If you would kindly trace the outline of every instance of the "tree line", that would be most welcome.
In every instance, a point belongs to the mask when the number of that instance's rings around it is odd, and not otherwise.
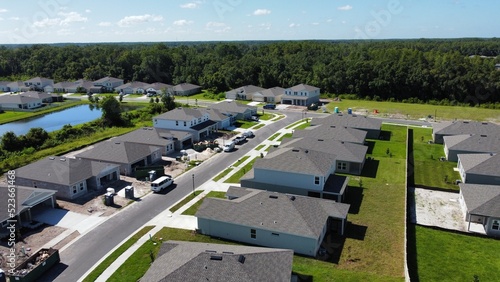
[[[447,101],[464,104],[500,103],[500,71],[495,70],[495,65],[500,63],[500,39],[467,39],[439,40],[421,39],[417,40],[350,41],[300,41],[203,43],[184,45],[170,45],[165,43],[149,44],[99,44],[58,46],[54,45],[35,45],[12,48],[0,47],[0,79],[5,80],[16,80],[39,76],[53,78],[56,82],[84,78],[92,81],[105,76],[119,77],[127,81],[160,82],[172,84],[187,82],[197,84],[216,93],[251,84],[267,88],[278,86],[286,88],[300,83],[304,83],[320,87],[324,93],[351,94],[355,97],[364,99],[409,101]]]

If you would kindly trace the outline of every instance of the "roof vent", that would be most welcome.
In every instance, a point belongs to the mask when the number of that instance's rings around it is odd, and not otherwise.
[[[275,224],[278,222],[275,220],[272,222]]]
[[[207,250],[204,252],[211,253],[216,253],[216,251],[214,250]]]
[[[293,201],[297,198],[295,196],[291,196],[290,199],[292,201]]]
[[[482,122],[482,125],[487,125],[489,123],[485,122]]]
[[[303,151],[306,153],[308,153],[308,150]]]
[[[322,139],[318,139],[318,141],[325,141]]]
[[[278,199],[278,196],[276,195],[269,195],[269,198],[276,199]]]
[[[298,149],[292,149],[292,152],[300,152],[300,150]]]
[[[240,255],[238,258],[238,262],[239,262],[243,264],[244,263],[246,258],[245,257],[244,255]]]
[[[487,137],[487,135],[479,135],[482,137]]]
[[[466,121],[463,121],[464,124],[468,124],[470,122]]]
[[[210,261],[211,260],[223,261],[222,260],[223,257],[219,255],[211,255],[210,257]]]
[[[353,114],[352,117],[356,117],[358,116]]]
[[[336,126],[335,125],[331,125],[330,128],[336,128]]]
[[[223,254],[234,254],[234,252],[230,252],[224,251]]]

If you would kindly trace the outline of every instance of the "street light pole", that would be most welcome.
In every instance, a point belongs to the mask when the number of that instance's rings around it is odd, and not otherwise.
[[[193,196],[195,196],[195,176],[196,175],[192,174],[192,178],[193,190]]]

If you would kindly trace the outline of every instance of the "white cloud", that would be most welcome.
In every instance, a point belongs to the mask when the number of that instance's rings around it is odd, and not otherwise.
[[[0,17],[0,21],[3,21],[4,19]]]
[[[191,2],[189,3],[181,4],[180,7],[186,9],[194,9],[199,7],[198,3]]]
[[[347,11],[352,9],[353,7],[350,5],[344,5],[346,6],[341,6],[337,8],[338,10]]]
[[[289,26],[290,28],[299,27],[300,25],[301,24],[291,23]]]
[[[332,19],[327,19],[326,22],[332,22]]]
[[[103,27],[108,27],[112,25],[112,23],[110,22],[101,22],[97,25]]]
[[[60,35],[70,35],[75,33],[69,29],[61,29],[57,31],[57,34]]]
[[[0,9],[0,13],[4,13],[9,11],[6,9]]]
[[[148,22],[153,22],[162,21],[163,17],[162,16],[158,16],[147,14],[143,15],[135,16],[127,16],[118,21],[118,25],[121,27],[125,27],[141,23]]]
[[[182,20],[177,20],[173,22],[174,25],[179,26],[183,26],[188,25],[193,23],[193,21],[186,20],[184,19],[180,19]]]
[[[222,22],[208,22],[205,27],[206,27],[207,30],[213,31],[217,33],[221,33],[229,31],[231,28],[224,23]]]
[[[20,20],[20,17],[10,17],[9,20],[16,21]]]
[[[271,13],[271,11],[266,9],[258,9],[254,11],[253,14],[254,15],[256,16],[267,15]]]
[[[61,12],[57,14],[64,17],[64,18],[65,19],[61,20],[60,25],[65,26],[69,25],[70,23],[77,22],[87,22],[88,19],[85,17],[76,12],[71,12],[67,13]]]
[[[317,22],[313,22],[312,25],[319,25],[321,23]]]
[[[52,18],[54,19],[45,18],[45,19],[38,21],[36,21],[32,24],[36,27],[41,28],[48,27],[52,26],[59,25],[60,21],[60,18]]]
[[[87,13],[91,13],[91,10],[90,9],[86,9],[85,12]]]

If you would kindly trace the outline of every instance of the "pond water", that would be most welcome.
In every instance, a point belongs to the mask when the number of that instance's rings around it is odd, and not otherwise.
[[[91,109],[89,105],[80,105],[44,115],[35,117],[29,119],[25,119],[0,125],[0,136],[9,131],[13,131],[17,135],[23,135],[29,132],[30,129],[36,127],[40,127],[49,132],[61,129],[64,125],[68,124],[75,125],[85,123],[100,118],[102,114],[101,110],[96,108]]]

